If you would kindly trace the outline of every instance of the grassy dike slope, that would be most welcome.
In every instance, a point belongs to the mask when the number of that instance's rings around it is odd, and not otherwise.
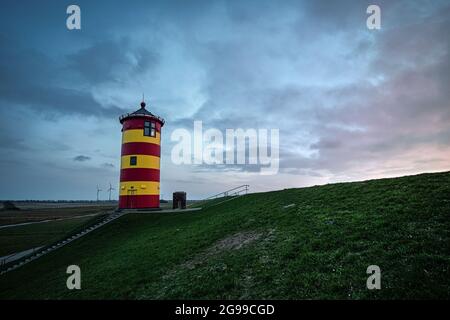
[[[0,278],[0,299],[22,298],[94,298],[161,299],[168,298],[273,298],[285,299],[322,298],[333,299],[450,298],[450,172],[396,178],[338,184],[253,194],[196,212],[181,214],[130,214],[61,249]],[[82,275],[82,290],[66,290],[66,267],[71,264],[80,265]],[[366,290],[366,267],[373,264],[379,265],[382,271],[382,290]],[[293,203],[297,204],[288,208],[282,207]]]

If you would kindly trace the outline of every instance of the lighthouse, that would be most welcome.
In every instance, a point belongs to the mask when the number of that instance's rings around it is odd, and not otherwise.
[[[120,177],[119,209],[142,209],[146,208],[150,209],[159,208],[160,202],[160,161],[161,139],[161,130],[165,120],[147,111],[145,102],[143,101],[140,109],[132,113],[122,115],[119,120],[122,125],[121,166]]]

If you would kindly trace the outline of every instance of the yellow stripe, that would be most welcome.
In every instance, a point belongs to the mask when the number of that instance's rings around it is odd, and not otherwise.
[[[160,133],[156,131],[156,137],[152,137],[146,136],[143,135],[144,131],[143,129],[134,129],[132,130],[127,130],[123,131],[122,138],[122,144],[132,142],[144,142],[149,143],[160,144]]]
[[[132,181],[130,182],[121,182],[120,185],[120,196],[133,195],[159,195],[160,186],[160,182],[140,181]]]
[[[160,158],[156,156],[142,155],[128,155],[126,156],[122,156],[121,159],[121,169],[134,168],[140,168],[159,169],[160,167]],[[133,157],[137,157],[137,160],[136,165],[130,165],[130,157]]]

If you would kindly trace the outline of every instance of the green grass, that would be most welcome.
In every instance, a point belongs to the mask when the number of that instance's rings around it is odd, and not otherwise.
[[[206,200],[193,202],[193,203],[188,205],[187,208],[201,208],[206,209],[210,207],[215,206],[221,203],[232,199],[235,196],[225,196],[227,197],[223,197]]]
[[[107,205],[87,206],[60,208],[37,208],[31,209],[27,208],[22,210],[0,210],[0,225],[6,225],[47,220],[69,218],[71,217],[105,213],[109,211],[114,210],[117,206],[108,204]]]
[[[165,214],[161,213],[141,214],[129,214],[65,247],[12,272],[0,277],[0,299],[24,298],[89,299],[166,299],[171,298],[244,299],[265,298],[282,299],[393,299],[450,298],[450,172],[398,178],[336,184],[247,195],[197,212]],[[82,290],[66,290],[66,267],[72,263],[81,267]],[[380,266],[382,271],[381,290],[366,290],[367,267],[373,264]],[[240,248],[223,244],[235,234],[243,237],[257,235],[253,240]],[[286,209],[282,207],[292,203],[297,205]]]
[[[0,229],[0,256],[3,256],[17,252],[23,251],[29,249],[47,245],[62,238],[71,231],[93,219],[93,217],[85,217],[87,218],[82,218],[63,220],[15,227],[3,229]]]

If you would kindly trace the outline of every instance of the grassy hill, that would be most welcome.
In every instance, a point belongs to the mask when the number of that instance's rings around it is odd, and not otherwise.
[[[85,218],[61,220],[38,224],[19,226],[11,228],[0,229],[0,256],[4,256],[33,248],[44,246],[63,238],[66,234],[77,230],[94,219],[91,217],[87,217]]]
[[[122,299],[215,298],[336,299],[450,298],[450,172],[396,178],[336,184],[247,195],[194,213],[174,213],[130,214],[57,251],[12,272],[0,277],[0,299],[25,298],[96,298]],[[81,267],[82,289],[74,292],[66,289],[66,267],[72,263]],[[381,290],[366,290],[367,267],[374,264],[382,269]]]

